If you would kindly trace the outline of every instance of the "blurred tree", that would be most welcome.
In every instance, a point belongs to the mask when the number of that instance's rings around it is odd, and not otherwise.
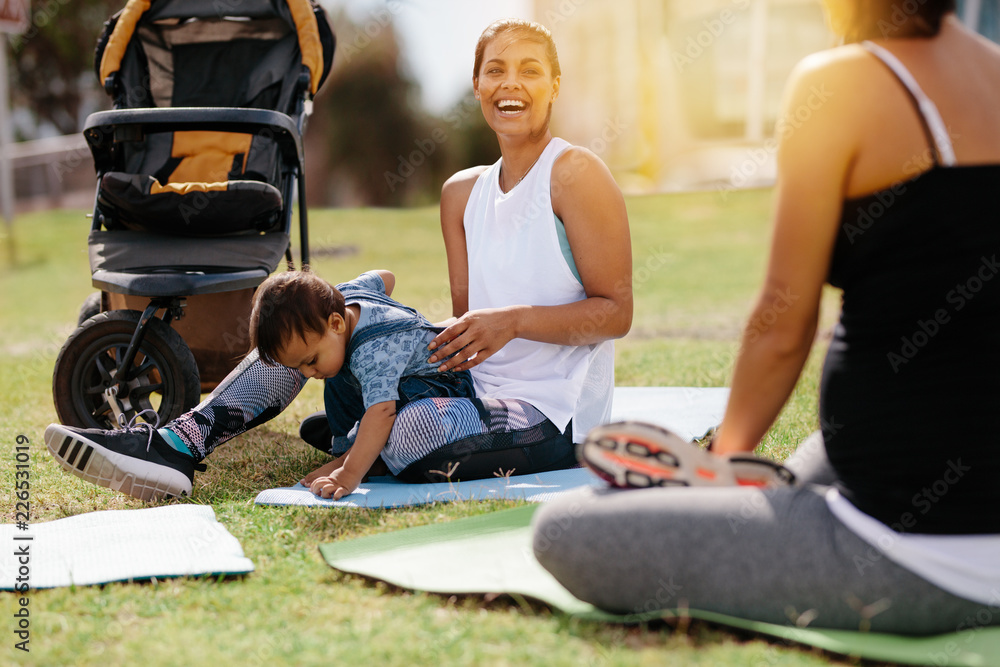
[[[325,164],[323,182],[309,186],[317,198],[313,202],[325,205],[356,205],[397,206],[426,202],[431,191],[440,188],[445,160],[447,135],[442,128],[433,126],[419,109],[416,99],[416,84],[402,72],[397,37],[389,20],[360,27],[354,25],[342,14],[330,16],[339,42],[330,78],[316,99],[316,110],[310,124],[311,136],[322,140],[307,140],[311,157]],[[317,150],[319,142],[325,155],[320,156]]]
[[[81,130],[82,116],[92,109],[85,108],[85,101],[99,96],[101,89],[93,74],[95,46],[106,20],[125,5],[122,0],[49,0],[45,2],[31,2],[32,19],[28,30],[22,35],[12,36],[10,41],[14,59],[11,85],[13,106],[30,110],[37,124],[49,123],[62,134],[72,134]]]
[[[500,151],[496,135],[486,122],[481,110],[480,103],[472,94],[470,81],[470,92],[442,117],[442,121],[455,133],[455,140],[449,153],[449,171],[454,172],[471,166],[492,164],[500,158]]]

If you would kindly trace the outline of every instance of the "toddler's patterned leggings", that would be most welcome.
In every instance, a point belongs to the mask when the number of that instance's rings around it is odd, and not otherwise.
[[[507,473],[526,474],[576,465],[570,432],[563,433],[538,410],[524,401],[456,398],[420,398],[400,407],[382,457],[392,473],[407,481],[435,481],[443,479],[472,479]],[[185,442],[197,460],[203,459],[222,443],[279,415],[300,392],[307,378],[296,370],[262,363],[254,350],[245,358],[201,404],[165,426]],[[353,440],[350,433],[335,433],[334,442],[341,446],[330,454],[341,454]],[[353,423],[361,418],[359,414],[346,421]]]

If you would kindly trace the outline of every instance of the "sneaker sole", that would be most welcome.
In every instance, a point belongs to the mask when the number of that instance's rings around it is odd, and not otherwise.
[[[46,428],[44,439],[49,451],[65,470],[84,480],[125,494],[143,501],[156,501],[166,498],[190,495],[193,485],[184,473],[170,467],[142,460],[113,451],[74,432],[54,424]]]
[[[784,486],[794,483],[794,475],[783,466],[772,461],[752,455],[737,455],[726,458],[715,456],[669,431],[654,425],[637,422],[622,422],[593,428],[579,450],[579,460],[612,485],[623,488],[642,488],[658,486],[749,486],[757,487]]]
[[[642,488],[662,486],[688,486],[689,482],[681,477],[681,462],[673,453],[658,443],[666,439],[685,444],[674,434],[654,426],[635,422],[626,422],[598,427],[590,431],[585,441],[579,446],[578,458],[599,476],[614,486],[622,488]]]

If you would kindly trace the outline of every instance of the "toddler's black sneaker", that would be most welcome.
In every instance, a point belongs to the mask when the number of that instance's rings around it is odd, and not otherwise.
[[[205,466],[170,446],[151,424],[141,423],[121,430],[84,429],[51,423],[46,429],[44,437],[48,449],[64,469],[86,481],[121,492],[143,501],[157,501],[164,498],[187,495],[192,491],[194,470],[205,471]]]

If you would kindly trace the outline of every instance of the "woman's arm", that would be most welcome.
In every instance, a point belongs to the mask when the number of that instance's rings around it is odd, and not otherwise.
[[[858,145],[855,102],[838,84],[840,64],[829,62],[829,56],[819,55],[804,62],[791,77],[776,132],[779,141],[776,197],[772,243],[765,281],[742,337],[740,351],[735,365],[728,405],[712,450],[720,454],[750,451],[756,447],[776,419],[796,383],[815,337],[823,285],[826,281],[841,214],[843,198]]]
[[[553,211],[564,223],[568,240],[587,298],[580,302],[553,308],[562,309],[560,326],[570,325],[576,328],[569,338],[541,330],[536,333],[543,338],[554,334],[560,343],[578,345],[590,344],[624,336],[630,330],[633,313],[632,262],[630,232],[624,198],[612,175],[604,163],[587,148],[574,147],[565,151],[554,164],[552,176],[552,193]],[[529,337],[534,340],[530,323],[524,326]]]
[[[467,312],[468,270],[463,227],[460,241],[457,231],[452,231],[452,247],[461,248],[462,257],[453,259],[451,246],[448,251],[456,321],[433,340],[430,362],[435,363],[462,348],[462,353],[440,365],[440,370],[465,370],[473,367],[495,353],[514,337],[556,344],[585,345],[623,336],[630,329],[632,314],[631,246],[624,200],[608,169],[592,152],[581,148],[570,148],[557,159],[552,171],[552,193],[553,211],[563,222],[586,295],[581,301],[558,306],[537,306],[521,305]],[[448,220],[455,227],[459,227],[468,197],[466,193],[459,212],[442,197],[442,222],[448,247]],[[456,282],[455,270],[462,273]],[[455,295],[456,285],[463,293]],[[454,217],[446,218],[446,210]]]
[[[468,259],[464,223],[464,212],[476,180],[487,167],[480,166],[458,172],[446,181],[442,188],[440,211],[442,231],[446,252],[453,310],[452,314],[454,318],[462,316],[468,309]]]

